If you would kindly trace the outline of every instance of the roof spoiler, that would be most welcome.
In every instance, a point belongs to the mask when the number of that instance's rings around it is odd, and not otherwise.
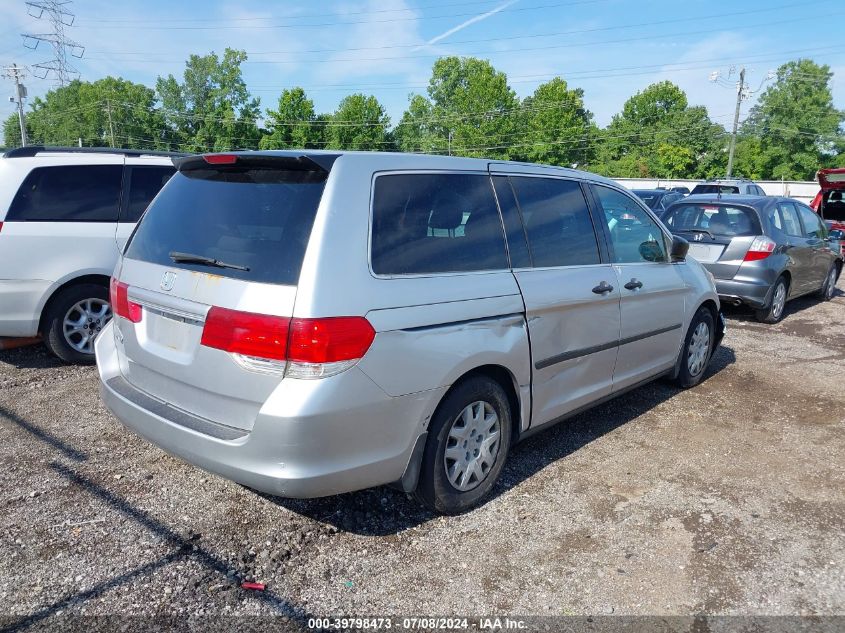
[[[194,155],[173,159],[173,163],[179,171],[206,169],[212,166],[219,168],[235,165],[263,168],[284,169],[294,171],[329,172],[340,154],[268,154],[256,152],[244,152],[242,153],[231,153]]]
[[[36,145],[28,145],[22,147],[11,149],[6,151],[3,156],[7,158],[12,158],[33,157],[41,153],[71,153],[94,154],[114,154],[126,156],[152,156],[175,157],[185,156],[185,153],[153,150],[129,149],[97,147],[71,147]]]

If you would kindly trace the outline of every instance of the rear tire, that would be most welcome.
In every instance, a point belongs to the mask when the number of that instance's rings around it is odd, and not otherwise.
[[[512,419],[507,395],[502,387],[490,378],[479,376],[469,379],[455,387],[441,403],[432,421],[423,457],[418,485],[414,495],[417,500],[429,509],[442,514],[458,514],[477,506],[492,489],[500,474],[508,454],[511,440]]]
[[[822,286],[816,295],[821,301],[828,301],[832,299],[834,294],[839,271],[836,265],[832,265],[825,278],[825,280]]]
[[[675,380],[676,384],[682,388],[689,388],[695,386],[703,379],[712,356],[714,344],[715,331],[713,314],[707,307],[701,307],[693,317],[681,349],[680,368],[678,375]]]
[[[47,348],[56,356],[65,362],[75,364],[93,364],[95,360],[93,345],[94,339],[111,318],[112,314],[109,304],[109,291],[105,286],[87,283],[72,286],[61,291],[50,300],[44,316],[44,338]]]
[[[780,321],[783,316],[788,293],[788,283],[784,277],[780,276],[776,281],[773,287],[771,300],[768,307],[755,311],[755,316],[758,321],[770,324],[774,324]]]

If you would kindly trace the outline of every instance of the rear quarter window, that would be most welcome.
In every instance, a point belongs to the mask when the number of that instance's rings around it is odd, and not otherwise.
[[[240,168],[228,170],[203,169],[176,173],[147,210],[128,244],[125,256],[132,259],[168,266],[174,266],[248,281],[289,285],[297,284],[305,251],[325,184],[326,173],[318,172],[257,168]],[[177,264],[172,257],[173,252],[207,257],[247,269],[218,268],[183,262]]]
[[[376,177],[374,188],[371,249],[372,272],[386,275],[461,272],[505,269],[509,267],[502,226],[489,175],[455,174],[387,174]]]
[[[61,166],[37,167],[28,174],[15,195],[6,218],[7,221],[94,222],[117,222],[123,171],[123,165],[70,165]]]

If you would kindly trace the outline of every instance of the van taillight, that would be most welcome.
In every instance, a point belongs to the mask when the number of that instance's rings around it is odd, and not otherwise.
[[[286,318],[232,310],[213,306],[207,314],[201,340],[202,345],[241,355],[272,360],[286,360],[287,339],[290,318]]]
[[[338,317],[310,319],[279,317],[212,307],[207,315],[201,340],[202,345],[237,354],[248,367],[278,372],[285,370],[288,376],[300,378],[319,378],[334,375],[352,366],[364,356],[374,340],[375,331],[364,317]],[[269,366],[261,361],[277,361]]]
[[[757,236],[752,242],[744,258],[744,261],[756,261],[764,259],[771,255],[776,247],[776,243],[768,237],[762,236]]]
[[[3,223],[4,222],[0,222],[0,232],[2,231]]]
[[[111,278],[110,285],[110,301],[114,315],[128,320],[133,323],[137,323],[141,321],[142,317],[142,306],[128,299],[128,284],[121,282],[114,278]]]

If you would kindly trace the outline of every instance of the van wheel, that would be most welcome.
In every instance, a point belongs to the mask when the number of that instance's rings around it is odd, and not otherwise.
[[[787,297],[788,291],[788,286],[785,278],[782,276],[778,278],[773,287],[772,294],[772,298],[768,307],[754,312],[757,320],[764,323],[773,324],[778,322],[782,318]]]
[[[827,301],[831,300],[835,292],[835,289],[838,276],[838,270],[836,265],[832,265],[825,278],[825,280],[821,288],[817,293],[817,297],[823,301]]]
[[[67,363],[90,364],[95,363],[94,350],[94,339],[112,317],[108,288],[95,284],[81,284],[64,289],[52,298],[45,313],[44,326],[44,337],[46,346],[56,356]]]
[[[697,385],[704,377],[713,352],[714,330],[714,319],[711,311],[705,307],[701,307],[694,316],[687,333],[681,350],[680,367],[676,382],[681,388],[687,388]]]
[[[478,376],[466,380],[451,391],[440,405],[432,421],[423,458],[418,486],[414,494],[417,500],[430,509],[443,514],[461,513],[478,505],[496,483],[508,454],[511,437],[511,414],[506,393],[500,385],[489,378]]]

